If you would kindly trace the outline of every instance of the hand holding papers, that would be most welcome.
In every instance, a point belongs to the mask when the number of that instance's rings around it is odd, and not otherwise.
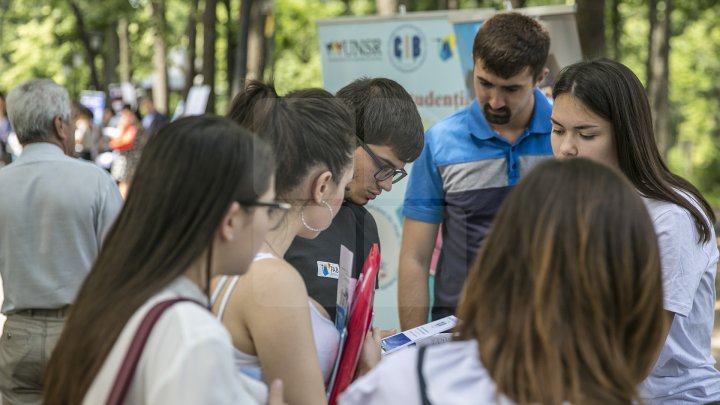
[[[448,333],[442,333],[455,327],[457,323],[457,318],[451,315],[433,322],[389,336],[383,339],[381,345],[383,356],[394,352],[403,348],[415,345],[426,345],[442,343],[451,340],[452,334]]]

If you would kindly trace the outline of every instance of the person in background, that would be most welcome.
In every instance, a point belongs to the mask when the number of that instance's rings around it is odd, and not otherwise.
[[[138,162],[140,157],[142,145],[141,146],[142,131],[139,114],[129,104],[125,104],[120,111],[120,117],[117,123],[117,131],[116,136],[111,139],[109,143],[109,147],[119,153],[112,162],[111,175],[116,179],[121,195],[126,198]]]
[[[89,161],[94,161],[97,150],[96,134],[93,123],[93,115],[91,110],[77,102],[73,104],[73,118],[75,129],[75,143],[74,156]]]
[[[714,403],[720,401],[720,375],[711,352],[711,337],[715,315],[716,294],[715,281],[719,254],[714,229],[715,217],[710,205],[692,184],[671,172],[663,161],[655,141],[651,112],[644,87],[632,71],[617,61],[598,60],[570,65],[561,72],[553,90],[554,104],[552,116],[552,144],[555,155],[561,159],[580,157],[589,158],[620,170],[643,198],[652,218],[660,250],[664,285],[654,292],[663,294],[665,312],[668,322],[667,338],[651,373],[642,385],[642,402],[652,404]]]
[[[91,163],[72,158],[75,144],[69,95],[64,88],[47,79],[25,81],[8,94],[8,116],[24,149],[22,154],[16,161],[0,170],[0,232],[0,274],[2,278],[4,299],[1,311],[7,317],[0,343],[0,393],[5,404],[40,404],[42,397],[41,390],[45,366],[63,328],[69,308],[75,301],[77,292],[96,258],[106,234],[121,208],[122,201],[115,183],[105,171]]]
[[[265,404],[268,396],[265,386],[240,374],[233,368],[231,340],[227,332],[208,310],[209,278],[222,274],[236,275],[244,273],[269,229],[269,209],[275,206],[273,184],[274,169],[271,150],[266,144],[229,120],[210,116],[198,116],[180,120],[164,128],[151,140],[139,165],[135,184],[93,268],[79,292],[46,373],[44,397],[46,404],[105,404],[139,324],[155,304],[180,297],[186,300],[170,306],[153,327],[141,353],[124,402],[128,404]],[[282,402],[275,392],[270,404]]]
[[[4,93],[0,92],[0,167],[10,163],[11,162],[9,150],[7,150],[8,140],[10,135],[13,131],[9,120],[7,116],[7,110],[6,101]]]
[[[408,404],[531,404],[548,405],[571,404],[597,405],[641,403],[637,387],[650,370],[661,347],[666,326],[662,307],[660,259],[651,221],[643,201],[630,183],[618,171],[585,159],[567,161],[549,160],[533,170],[509,193],[469,274],[458,308],[459,324],[455,341],[439,345],[405,349],[387,356],[373,370],[350,386],[339,401],[341,405]]]
[[[412,98],[403,87],[393,80],[382,78],[361,78],[340,89],[336,96],[348,104],[355,116],[355,133],[358,144],[354,152],[354,177],[345,189],[343,202],[336,216],[329,227],[312,240],[297,236],[285,255],[285,259],[300,271],[308,290],[308,295],[322,305],[334,322],[336,315],[336,303],[338,283],[340,247],[345,245],[353,254],[352,277],[357,279],[362,271],[362,267],[372,245],[380,242],[376,223],[373,217],[364,206],[384,191],[389,192],[395,184],[406,176],[405,165],[415,160],[423,148],[423,132],[422,121]]]
[[[140,104],[140,110],[143,115],[142,119],[143,133],[142,143],[144,144],[154,135],[158,132],[161,127],[167,123],[168,119],[167,115],[157,111],[151,97],[146,97],[141,99]]]
[[[443,243],[435,274],[432,319],[436,320],[453,314],[470,267],[500,205],[511,188],[538,163],[552,156],[549,119],[551,108],[546,98],[537,87],[547,75],[546,63],[550,44],[549,33],[536,19],[516,13],[508,12],[495,15],[483,22],[474,40],[473,49],[474,70],[473,75],[476,98],[471,105],[440,121],[426,132],[423,152],[414,164],[407,188],[403,210],[404,219],[398,275],[398,305],[401,328],[405,330],[427,323],[429,304],[429,271],[433,251],[441,224]]]

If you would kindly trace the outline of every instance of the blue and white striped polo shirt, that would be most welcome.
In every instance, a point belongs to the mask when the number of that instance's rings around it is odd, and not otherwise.
[[[454,311],[468,271],[497,211],[511,188],[519,179],[542,160],[552,157],[550,138],[551,126],[550,119],[551,107],[544,95],[535,88],[533,113],[529,126],[513,145],[501,137],[487,124],[477,100],[469,106],[435,124],[425,135],[425,146],[419,158],[413,164],[405,197],[403,213],[408,218],[429,223],[442,224],[443,245],[437,267],[435,279],[433,318],[444,316],[448,310]]]

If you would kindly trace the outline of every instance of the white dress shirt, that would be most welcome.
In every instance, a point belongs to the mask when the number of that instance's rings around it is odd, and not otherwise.
[[[3,279],[4,297],[1,313],[8,314],[27,309],[55,309],[71,304],[98,254],[103,237],[114,221],[122,206],[122,199],[115,183],[107,172],[91,163],[66,156],[57,145],[41,142],[26,145],[23,154],[13,163],[0,169],[0,275]]]

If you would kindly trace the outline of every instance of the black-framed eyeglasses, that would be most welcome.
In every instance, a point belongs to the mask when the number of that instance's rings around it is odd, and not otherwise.
[[[358,137],[357,139],[361,146],[372,159],[379,170],[374,174],[374,178],[378,181],[383,181],[392,177],[392,183],[395,184],[407,176],[407,172],[402,168],[398,169],[393,166],[383,162],[378,156],[374,154],[364,141]]]

